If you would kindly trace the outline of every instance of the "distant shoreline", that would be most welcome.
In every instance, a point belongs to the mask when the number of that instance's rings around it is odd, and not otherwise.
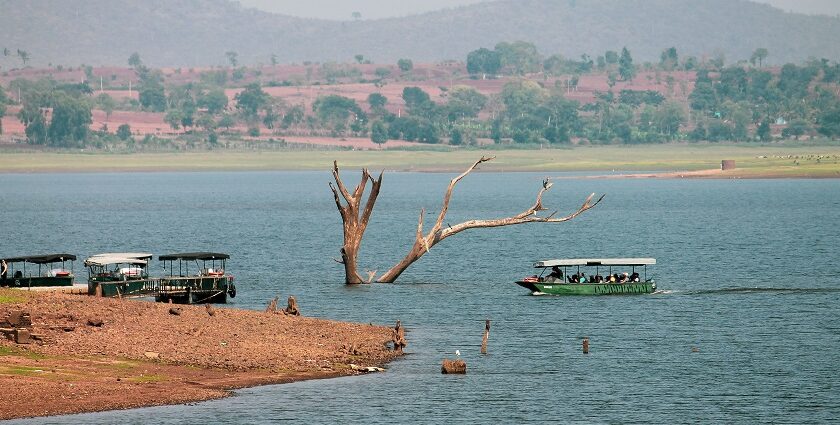
[[[781,145],[752,146],[748,145],[704,145],[684,144],[661,146],[582,146],[553,149],[465,150],[440,151],[436,150],[385,150],[379,151],[327,150],[207,151],[148,153],[117,153],[53,151],[3,152],[0,156],[0,174],[67,173],[264,171],[329,171],[335,160],[344,171],[367,168],[372,171],[401,172],[460,172],[483,155],[495,156],[494,160],[482,165],[478,171],[493,172],[533,172],[548,173],[581,172],[594,174],[586,177],[638,178],[840,178],[840,145],[793,146]],[[735,170],[719,171],[723,159],[735,160]],[[620,175],[601,175],[616,172]]]

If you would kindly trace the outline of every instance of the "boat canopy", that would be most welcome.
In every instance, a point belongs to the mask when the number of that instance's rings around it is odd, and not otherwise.
[[[228,259],[231,257],[227,254],[222,253],[204,252],[194,252],[192,253],[180,253],[176,254],[164,255],[159,256],[159,261],[186,260],[203,260],[201,261],[213,260]]]
[[[131,258],[135,259],[148,260],[152,259],[153,254],[147,253],[104,253],[98,254],[92,256],[88,258],[88,260],[95,259],[101,257],[110,257]]]
[[[534,268],[542,268],[558,266],[560,267],[571,266],[643,266],[656,264],[656,260],[653,258],[596,258],[592,259],[563,259],[545,260],[536,262]]]
[[[67,261],[74,261],[77,257],[71,254],[62,253],[62,254],[37,255],[7,258],[4,259],[8,263],[27,262],[37,264],[46,264]]]
[[[86,259],[84,264],[86,267],[95,266],[103,266],[115,264],[144,265],[146,265],[148,261],[144,258],[135,258],[124,256],[119,256],[119,254],[110,254],[97,255]]]

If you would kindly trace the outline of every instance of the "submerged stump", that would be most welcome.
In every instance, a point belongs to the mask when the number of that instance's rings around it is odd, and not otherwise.
[[[296,300],[293,296],[289,296],[288,300],[288,304],[285,313],[288,315],[296,316],[300,316],[301,314]]]
[[[407,344],[405,337],[405,333],[404,329],[401,325],[401,321],[398,320],[395,326],[392,339],[395,352],[402,353],[404,348]]]
[[[466,374],[466,370],[467,366],[464,360],[460,359],[453,360],[445,359],[442,361],[441,372],[443,374]]]

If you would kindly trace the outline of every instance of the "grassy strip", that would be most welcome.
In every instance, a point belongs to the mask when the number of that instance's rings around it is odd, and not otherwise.
[[[478,149],[456,150],[447,152],[394,150],[373,151],[216,151],[177,153],[139,153],[127,154],[48,152],[5,153],[0,158],[0,170],[7,173],[60,172],[185,171],[191,171],[328,170],[335,159],[344,168],[362,168],[411,171],[448,171],[461,170],[484,154],[496,156],[496,160],[481,167],[486,171],[679,171],[687,171],[719,168],[721,159],[733,159],[745,175],[836,177],[840,176],[840,146],[732,145],[707,145],[586,146],[573,148],[524,150],[520,149],[483,151]]]

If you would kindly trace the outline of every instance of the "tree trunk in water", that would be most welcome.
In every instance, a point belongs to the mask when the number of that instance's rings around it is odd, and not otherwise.
[[[371,176],[367,169],[363,169],[361,181],[351,194],[340,179],[337,163],[335,161],[332,171],[336,186],[330,185],[338,209],[342,218],[344,235],[344,244],[340,251],[341,255],[341,262],[345,269],[345,284],[354,284],[369,283],[370,279],[366,282],[358,272],[357,258],[363,236],[378,195],[382,180],[382,173],[376,180]],[[361,207],[367,181],[371,181],[371,189],[363,209]]]

